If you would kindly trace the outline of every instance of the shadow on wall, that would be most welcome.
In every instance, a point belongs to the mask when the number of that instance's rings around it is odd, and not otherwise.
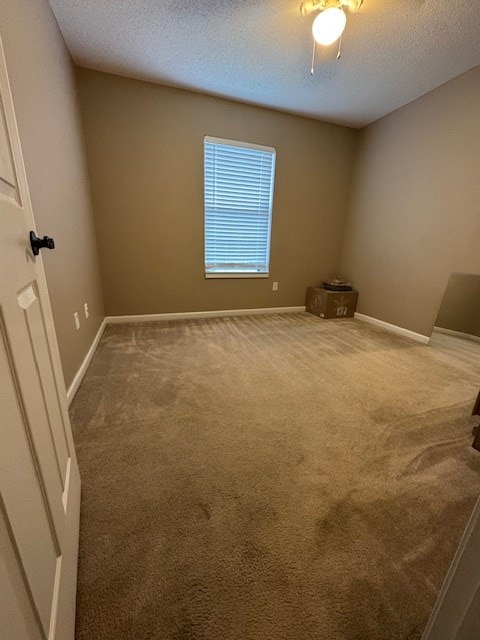
[[[434,332],[450,333],[461,337],[480,340],[480,275],[474,274],[452,273],[449,280],[435,324]]]

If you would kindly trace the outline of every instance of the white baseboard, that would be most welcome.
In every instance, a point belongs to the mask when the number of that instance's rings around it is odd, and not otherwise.
[[[251,309],[223,310],[213,311],[184,312],[172,313],[151,314],[137,315],[109,316],[105,318],[106,324],[118,324],[151,322],[172,320],[193,319],[222,317],[252,315],[259,315],[279,313],[296,313],[305,311],[305,306],[298,306],[296,307],[282,307]]]
[[[99,343],[107,323],[105,318],[104,318],[90,347],[80,367],[67,391],[67,397],[68,405],[70,405],[83,379],[88,368]]]
[[[478,342],[480,342],[480,337],[475,335],[457,331],[441,327],[435,326],[433,331],[436,333],[440,333],[463,339],[466,339]]]
[[[356,312],[354,317],[359,320],[373,325],[383,329],[389,332],[409,338],[421,343],[426,344],[430,343],[430,337],[412,331],[386,322],[373,317],[372,317]]]

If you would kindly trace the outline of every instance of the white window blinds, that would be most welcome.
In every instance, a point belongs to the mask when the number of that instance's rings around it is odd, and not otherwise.
[[[275,149],[251,144],[206,137],[204,143],[205,185],[205,272],[207,277],[235,276],[235,274],[268,275],[275,161]]]

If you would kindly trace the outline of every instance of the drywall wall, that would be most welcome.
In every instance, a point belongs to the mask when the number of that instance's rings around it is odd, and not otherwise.
[[[468,274],[454,273],[450,277],[440,308],[435,324],[439,327],[475,336],[480,337],[480,275],[474,274]]]
[[[480,617],[479,613],[480,609],[480,587],[479,587],[470,605],[463,621],[455,637],[455,640],[477,640],[480,636]]]
[[[79,68],[77,77],[85,129],[106,310],[107,315],[135,314],[301,305],[305,303],[306,287],[337,271],[348,196],[348,188],[357,132],[351,129],[181,90],[151,84]],[[277,152],[269,279],[204,279],[203,140],[205,135],[250,142],[276,147]],[[272,292],[272,281],[279,281],[279,292]]]
[[[76,95],[74,70],[63,40],[47,0],[2,0],[0,32],[4,45],[27,175],[38,233],[53,236],[57,245],[54,251],[42,251],[66,384],[70,384],[89,348],[103,318],[103,304],[82,126]],[[76,332],[73,317],[75,310],[81,314],[81,328]],[[86,320],[82,309],[85,302],[89,303],[90,317]]]
[[[480,273],[480,181],[479,176],[480,136],[480,67],[477,67],[361,131],[341,262],[342,273],[351,279],[360,292],[358,311],[362,313],[425,335],[430,336],[451,272]]]

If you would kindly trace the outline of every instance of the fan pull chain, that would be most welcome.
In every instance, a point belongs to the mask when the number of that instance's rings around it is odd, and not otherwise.
[[[313,38],[313,42],[312,57],[310,73],[312,77],[314,74],[314,69],[316,50],[316,42],[315,38]],[[338,49],[336,57],[336,60],[340,60],[342,53],[342,38],[343,36],[341,35],[338,42]]]
[[[341,57],[341,53],[342,39],[342,34],[339,39],[338,50],[336,58],[338,61]]]
[[[312,60],[310,73],[312,77],[314,74],[315,55],[316,51],[316,42],[314,38],[313,39],[313,43]]]

